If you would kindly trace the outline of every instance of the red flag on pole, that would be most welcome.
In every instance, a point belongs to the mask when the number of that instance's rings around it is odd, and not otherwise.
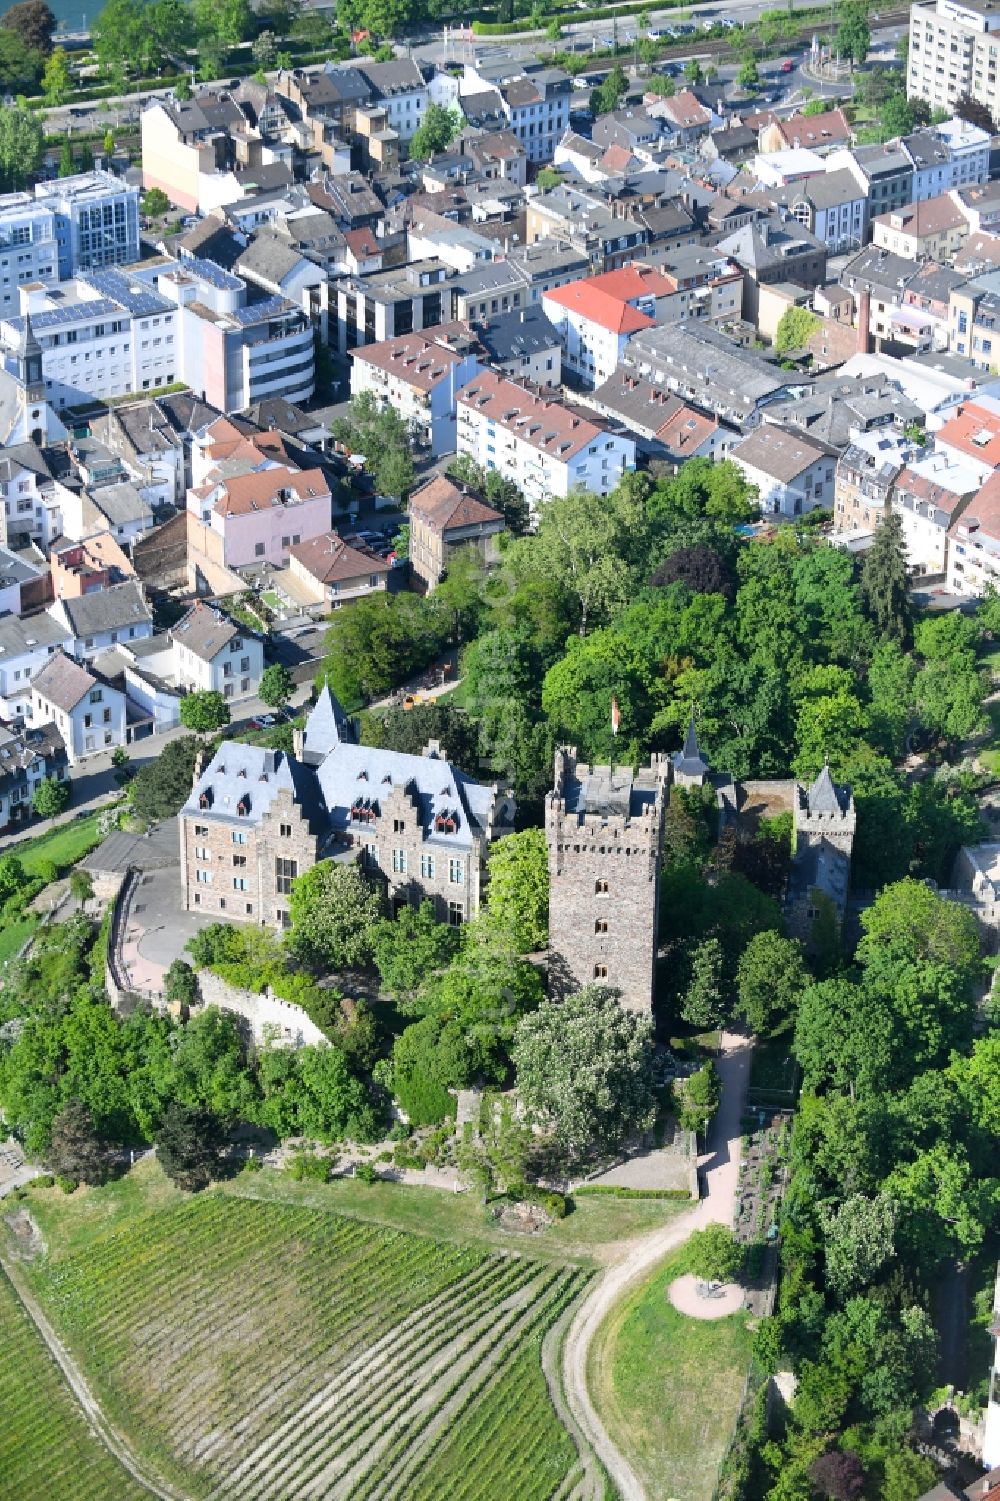
[[[613,735],[617,736],[620,723],[620,716],[619,709],[616,697],[612,695],[611,716],[611,722]]]

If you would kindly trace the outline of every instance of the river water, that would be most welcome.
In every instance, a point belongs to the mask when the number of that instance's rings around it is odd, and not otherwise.
[[[48,0],[48,4],[56,17],[61,31],[77,31],[91,25],[102,7],[104,0]],[[0,0],[0,14],[9,7],[5,0]]]

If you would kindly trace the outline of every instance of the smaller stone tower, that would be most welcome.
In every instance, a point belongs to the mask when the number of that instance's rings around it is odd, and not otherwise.
[[[851,787],[837,785],[833,782],[828,765],[825,765],[809,789],[800,784],[796,784],[794,819],[797,853],[805,846],[822,842],[841,852],[850,862],[856,829],[856,810]]]
[[[694,711],[692,711],[683,749],[671,757],[674,783],[680,787],[700,787],[710,780],[710,766],[701,753],[697,739]]]
[[[810,788],[795,783],[793,810],[795,845],[786,901],[786,916],[790,933],[808,944],[812,942],[813,924],[819,914],[823,899],[832,904],[838,924],[842,926],[847,912],[852,852],[856,828],[855,804],[850,787],[834,784],[826,764]]]
[[[560,996],[592,983],[618,989],[624,1008],[648,1015],[652,1008],[657,948],[659,883],[664,819],[670,774],[669,758],[655,756],[649,766],[634,773],[630,768],[579,765],[574,747],[556,750],[554,788],[546,797],[545,822],[550,874],[549,918],[550,990]]]

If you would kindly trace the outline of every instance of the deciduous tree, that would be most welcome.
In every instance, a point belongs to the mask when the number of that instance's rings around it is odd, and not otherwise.
[[[810,980],[800,942],[773,931],[765,931],[754,936],[742,954],[737,971],[737,990],[740,1009],[752,1031],[762,1037],[781,1032],[793,1024],[800,998]]]
[[[420,124],[410,140],[409,149],[410,157],[416,160],[427,160],[446,149],[462,128],[463,120],[457,109],[430,103],[425,110]]]
[[[294,690],[294,683],[289,669],[281,664],[270,664],[263,672],[258,690],[258,696],[262,702],[270,707],[280,707],[286,704],[291,697]]]
[[[543,829],[532,828],[507,836],[492,845],[488,859],[487,920],[490,927],[502,932],[518,953],[527,953],[544,948],[548,939],[548,910],[549,886],[547,841]]]
[[[209,734],[229,724],[231,716],[229,706],[222,693],[217,690],[202,690],[187,694],[181,701],[179,713],[181,722],[185,727],[198,733]]]
[[[710,1224],[703,1229],[695,1231],[689,1238],[685,1252],[685,1258],[692,1273],[703,1280],[718,1283],[730,1283],[738,1275],[743,1259],[742,1249],[728,1227],[721,1224]]]
[[[291,940],[295,951],[317,969],[335,970],[363,965],[371,959],[373,927],[382,916],[382,898],[377,888],[368,881],[358,867],[325,860],[317,863],[293,882],[289,903],[292,926]]]
[[[592,1150],[605,1150],[650,1127],[656,1110],[652,1085],[652,1030],[650,1020],[623,1010],[613,991],[590,985],[562,1002],[546,1001],[518,1024],[513,1051],[519,1096],[529,1111],[547,1128],[570,1156],[579,1159]]]
[[[197,1191],[208,1186],[218,1168],[222,1135],[218,1120],[207,1110],[185,1105],[178,1101],[167,1105],[155,1137],[158,1162],[167,1176],[185,1191]]]
[[[33,795],[32,804],[35,813],[44,818],[52,818],[63,812],[70,802],[71,788],[68,781],[61,781],[53,777],[48,777],[38,784]]]
[[[95,1128],[91,1110],[80,1100],[75,1098],[67,1101],[53,1121],[50,1145],[45,1158],[55,1173],[93,1185],[103,1182],[109,1168],[106,1148]]]
[[[56,17],[44,0],[18,0],[0,16],[0,26],[13,32],[18,38],[24,49],[48,55],[52,47],[52,37],[57,25]]]

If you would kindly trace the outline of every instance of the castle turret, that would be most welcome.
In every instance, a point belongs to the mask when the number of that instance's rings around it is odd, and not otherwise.
[[[574,747],[556,750],[553,789],[546,797],[545,817],[550,879],[549,916],[550,990],[560,996],[594,982],[619,990],[623,1007],[647,1014],[652,1008],[657,950],[659,877],[670,765],[666,757],[655,756],[649,766],[634,773],[630,768],[579,765]]]
[[[702,786],[709,780],[710,774],[709,764],[702,755],[698,744],[694,712],[692,711],[683,749],[671,757],[674,781],[679,787]]]

